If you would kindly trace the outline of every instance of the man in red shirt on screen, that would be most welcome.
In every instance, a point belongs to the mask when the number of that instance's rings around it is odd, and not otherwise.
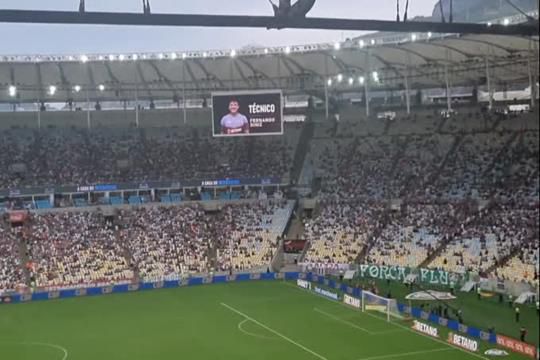
[[[249,122],[246,116],[240,113],[239,112],[240,106],[238,100],[232,99],[229,103],[229,114],[225,115],[221,120],[221,133],[224,135],[249,134],[250,130]]]

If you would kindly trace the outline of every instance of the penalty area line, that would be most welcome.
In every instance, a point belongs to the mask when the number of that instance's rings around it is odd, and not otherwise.
[[[20,345],[31,346],[35,346],[46,347],[62,351],[63,352],[63,356],[62,360],[67,360],[69,354],[67,349],[59,345],[49,343],[31,342],[21,342]]]
[[[476,353],[471,352],[452,344],[446,342],[440,339],[429,336],[418,332],[410,328],[394,322],[387,322],[386,320],[379,317],[366,311],[359,314],[364,314],[376,319],[386,322],[394,326],[403,330],[428,339],[435,342],[442,344],[450,348],[461,352],[473,357],[484,360],[490,360],[483,356]],[[315,295],[314,293],[291,284],[284,281],[283,284],[287,286],[298,290],[307,294]],[[322,296],[317,296],[332,303],[340,305],[347,309],[352,310],[352,309],[340,301],[336,301]]]
[[[400,353],[385,355],[371,357],[358,359],[359,360],[376,360],[389,359],[399,357],[407,357],[411,356],[418,355],[433,353],[447,351],[451,351],[455,349],[449,348],[440,348],[438,349],[427,350],[412,352],[404,353]]]
[[[321,355],[301,344],[295,341],[273,329],[260,322],[255,319],[232,307],[224,303],[219,303],[224,307],[233,312],[256,324],[277,336],[298,347],[308,353],[322,360],[328,360],[327,358]]]
[[[314,311],[327,317],[334,320],[347,325],[351,327],[364,332],[370,335],[374,335],[373,334],[372,332],[353,323],[346,320],[340,318],[332,314],[326,312],[317,308],[314,308]]]

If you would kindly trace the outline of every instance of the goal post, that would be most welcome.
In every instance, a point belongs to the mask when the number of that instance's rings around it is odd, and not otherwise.
[[[390,299],[380,296],[368,291],[362,291],[361,306],[362,312],[371,311],[376,311],[384,314],[389,323],[393,318],[399,319],[403,319],[399,311],[396,299]]]

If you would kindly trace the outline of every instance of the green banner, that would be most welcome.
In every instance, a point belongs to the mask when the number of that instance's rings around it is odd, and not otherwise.
[[[452,273],[442,270],[437,270],[421,268],[417,269],[408,267],[396,266],[372,265],[360,265],[358,275],[363,278],[371,278],[384,280],[403,281],[410,275],[414,275],[418,276],[418,280],[422,283],[434,285],[442,285],[449,286],[458,282],[459,278],[457,274]]]

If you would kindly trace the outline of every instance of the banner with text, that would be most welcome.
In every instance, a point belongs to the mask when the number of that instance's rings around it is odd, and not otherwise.
[[[372,278],[384,280],[403,281],[410,275],[416,275],[421,283],[424,283],[434,285],[443,285],[448,286],[452,284],[456,284],[459,280],[459,275],[451,273],[441,270],[423,269],[425,268],[416,269],[407,267],[397,266],[371,265],[360,265],[358,275],[363,278]]]

